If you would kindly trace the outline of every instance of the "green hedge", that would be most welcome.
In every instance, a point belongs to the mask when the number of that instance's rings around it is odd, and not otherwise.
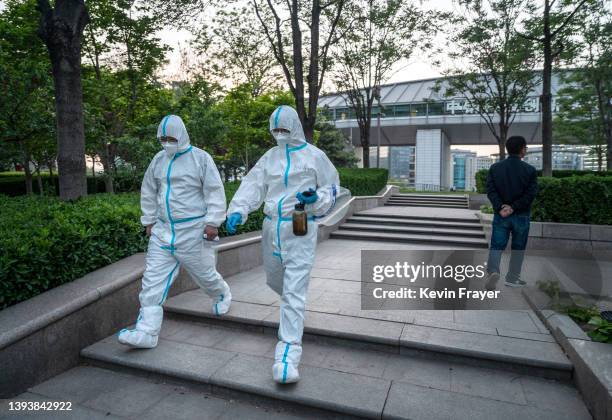
[[[92,195],[72,203],[62,202],[54,197],[27,196],[15,197],[0,196],[0,210],[3,216],[0,221],[0,309],[30,298],[59,285],[71,281],[99,268],[146,249],[146,241],[140,221],[140,210],[139,193],[123,193],[114,195],[104,194]],[[238,233],[260,230],[264,216],[262,209],[250,214],[246,224],[238,228]],[[229,203],[240,183],[227,183],[226,188],[226,197]],[[224,223],[220,229],[220,236],[226,236],[227,232]]]
[[[10,196],[17,196],[26,195],[26,191],[25,178],[22,172],[6,172],[0,174],[0,194],[4,194]],[[132,192],[139,191],[143,175],[135,172],[121,171],[116,174],[114,178],[114,188],[116,192]],[[49,173],[43,173],[41,176],[44,190],[46,195],[53,195],[59,195],[59,186],[56,173],[51,179]],[[95,177],[88,176],[87,181],[88,193],[92,194],[105,192],[105,184],[103,174]],[[39,190],[37,177],[33,176],[32,184],[34,193],[39,195]],[[50,194],[50,191],[55,191],[55,194]]]
[[[349,168],[339,168],[340,183],[342,187],[349,189],[351,192],[352,196],[362,196],[375,195],[386,186],[388,178],[388,169],[371,168],[367,169]]]
[[[73,203],[64,203],[55,198],[34,196],[12,197],[0,196],[0,210],[2,214],[0,221],[0,308],[4,308],[79,277],[96,269],[145,249],[145,241],[139,221],[139,198],[137,194],[129,194],[110,196],[101,194],[88,197]]]
[[[597,176],[612,176],[612,172],[606,171],[597,171],[575,170],[553,170],[553,178],[566,178],[576,176],[586,176],[590,175]],[[476,187],[478,193],[486,193],[486,181],[488,174],[488,169],[481,169],[475,173]],[[537,174],[539,177],[542,175],[542,171],[538,169]]]
[[[590,175],[566,177],[562,178],[542,178],[538,179],[539,190],[532,209],[532,217],[533,221],[612,225],[612,176],[603,177],[590,174]]]

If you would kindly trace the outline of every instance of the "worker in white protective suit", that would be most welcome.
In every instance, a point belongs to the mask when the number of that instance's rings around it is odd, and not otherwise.
[[[301,341],[303,332],[305,303],[311,269],[314,261],[317,238],[317,225],[313,219],[326,215],[334,206],[339,188],[339,176],[334,166],[321,150],[306,141],[299,118],[295,110],[289,106],[279,106],[270,117],[270,130],[279,145],[267,151],[243,179],[229,206],[227,228],[229,233],[234,233],[237,225],[246,223],[249,214],[264,204],[265,219],[263,225],[263,260],[269,286],[281,296],[279,338],[275,351],[275,361],[273,365],[273,379],[280,383],[291,383],[299,380],[298,367],[302,351]],[[308,217],[307,234],[303,236],[294,236],[291,220],[295,205],[299,202],[304,203]]]
[[[216,258],[212,243],[218,236],[218,228],[225,220],[226,201],[224,187],[214,161],[208,153],[190,144],[188,134],[181,118],[175,115],[167,115],[158,126],[157,136],[164,149],[155,155],[144,176],[141,189],[141,221],[150,236],[146,259],[146,266],[142,281],[142,290],[139,296],[141,306],[135,329],[122,329],[117,337],[120,343],[140,348],[154,348],[157,344],[163,316],[162,306],[181,265],[213,301],[212,312],[219,316],[228,312],[231,301],[230,288],[215,268]]]

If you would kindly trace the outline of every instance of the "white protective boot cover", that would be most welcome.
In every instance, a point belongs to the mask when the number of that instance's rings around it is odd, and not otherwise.
[[[216,298],[212,308],[213,309],[213,313],[219,316],[226,314],[228,312],[231,305],[232,297],[229,287],[227,287],[227,290]]]
[[[118,335],[118,342],[135,348],[153,348],[157,346],[159,333],[163,317],[163,311],[162,306],[142,307],[137,323],[133,330],[125,329],[121,330]]]
[[[298,344],[292,344],[281,341],[279,341],[276,346],[275,353],[275,362],[273,366],[273,378],[275,382],[283,384],[296,382],[300,380],[298,368],[302,352],[302,347]]]

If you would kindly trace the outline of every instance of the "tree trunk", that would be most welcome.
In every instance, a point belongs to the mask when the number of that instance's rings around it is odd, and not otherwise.
[[[53,173],[52,161],[48,161],[47,164],[47,166],[49,170],[49,184],[52,191],[51,194],[54,195],[56,194],[56,187],[54,178]]]
[[[552,67],[552,38],[550,26],[550,9],[549,0],[546,0],[544,11],[544,32],[543,37],[544,55],[544,59],[542,81],[542,94],[541,98],[542,116],[542,176],[552,176],[552,98],[551,89]]]
[[[47,0],[38,0],[38,8],[41,13],[39,35],[48,47],[54,80],[58,152],[57,156],[60,192],[60,199],[71,201],[87,194],[84,129],[81,76],[81,43],[84,29],[89,21],[89,16],[83,0],[55,0],[53,9]]]
[[[29,160],[26,160],[24,165],[24,169],[26,186],[26,194],[28,195],[32,195],[33,193],[33,178],[29,165]]]
[[[95,171],[95,155],[92,155],[92,184],[93,191],[91,191],[95,194],[98,192],[97,187],[97,183]]]
[[[363,164],[363,168],[369,168],[369,146],[362,146],[362,154]]]
[[[114,186],[112,169],[110,163],[110,159],[104,153],[100,156],[100,160],[103,166],[104,172],[105,192],[112,194],[114,193]]]
[[[37,183],[39,188],[39,195],[44,195],[44,191],[41,173],[40,174],[40,169],[39,166],[36,170],[37,179]]]
[[[509,127],[505,126],[505,124],[500,124],[500,135],[498,139],[497,138],[499,149],[500,157],[500,161],[505,159],[506,157],[506,152],[505,148],[507,139],[507,132],[508,134]]]

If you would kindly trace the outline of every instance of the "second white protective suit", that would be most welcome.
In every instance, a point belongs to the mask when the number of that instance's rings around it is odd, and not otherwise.
[[[162,306],[179,271],[179,266],[183,266],[194,280],[213,300],[212,311],[220,316],[228,311],[231,300],[230,288],[215,268],[216,258],[211,241],[205,240],[203,236],[205,226],[218,227],[225,221],[226,202],[223,184],[213,159],[207,152],[190,145],[189,138],[183,122],[178,116],[168,115],[162,121],[158,129],[158,138],[171,137],[177,139],[177,143],[167,145],[154,157],[145,174],[141,190],[141,223],[145,226],[153,225],[146,258],[146,266],[142,282],[142,290],[139,297],[141,307],[135,328],[131,330],[124,329],[119,334],[119,342],[135,347],[148,348],[156,346],[163,318]]]
[[[339,176],[334,166],[323,152],[313,145],[306,142],[300,120],[295,110],[288,106],[281,106],[270,116],[270,129],[278,144],[264,154],[242,181],[229,206],[228,215],[239,213],[241,222],[245,224],[249,213],[255,211],[264,203],[265,218],[262,231],[263,260],[269,286],[281,296],[280,313],[279,342],[276,348],[273,375],[277,382],[286,383],[298,381],[299,377],[297,369],[302,351],[301,345],[304,323],[305,303],[311,269],[314,261],[317,238],[317,225],[314,220],[327,214],[334,207],[339,187]],[[314,189],[318,200],[304,206],[308,216],[308,233],[304,236],[294,236],[292,229],[291,217],[298,200],[295,194]],[[274,132],[275,129],[286,129],[287,133]]]

